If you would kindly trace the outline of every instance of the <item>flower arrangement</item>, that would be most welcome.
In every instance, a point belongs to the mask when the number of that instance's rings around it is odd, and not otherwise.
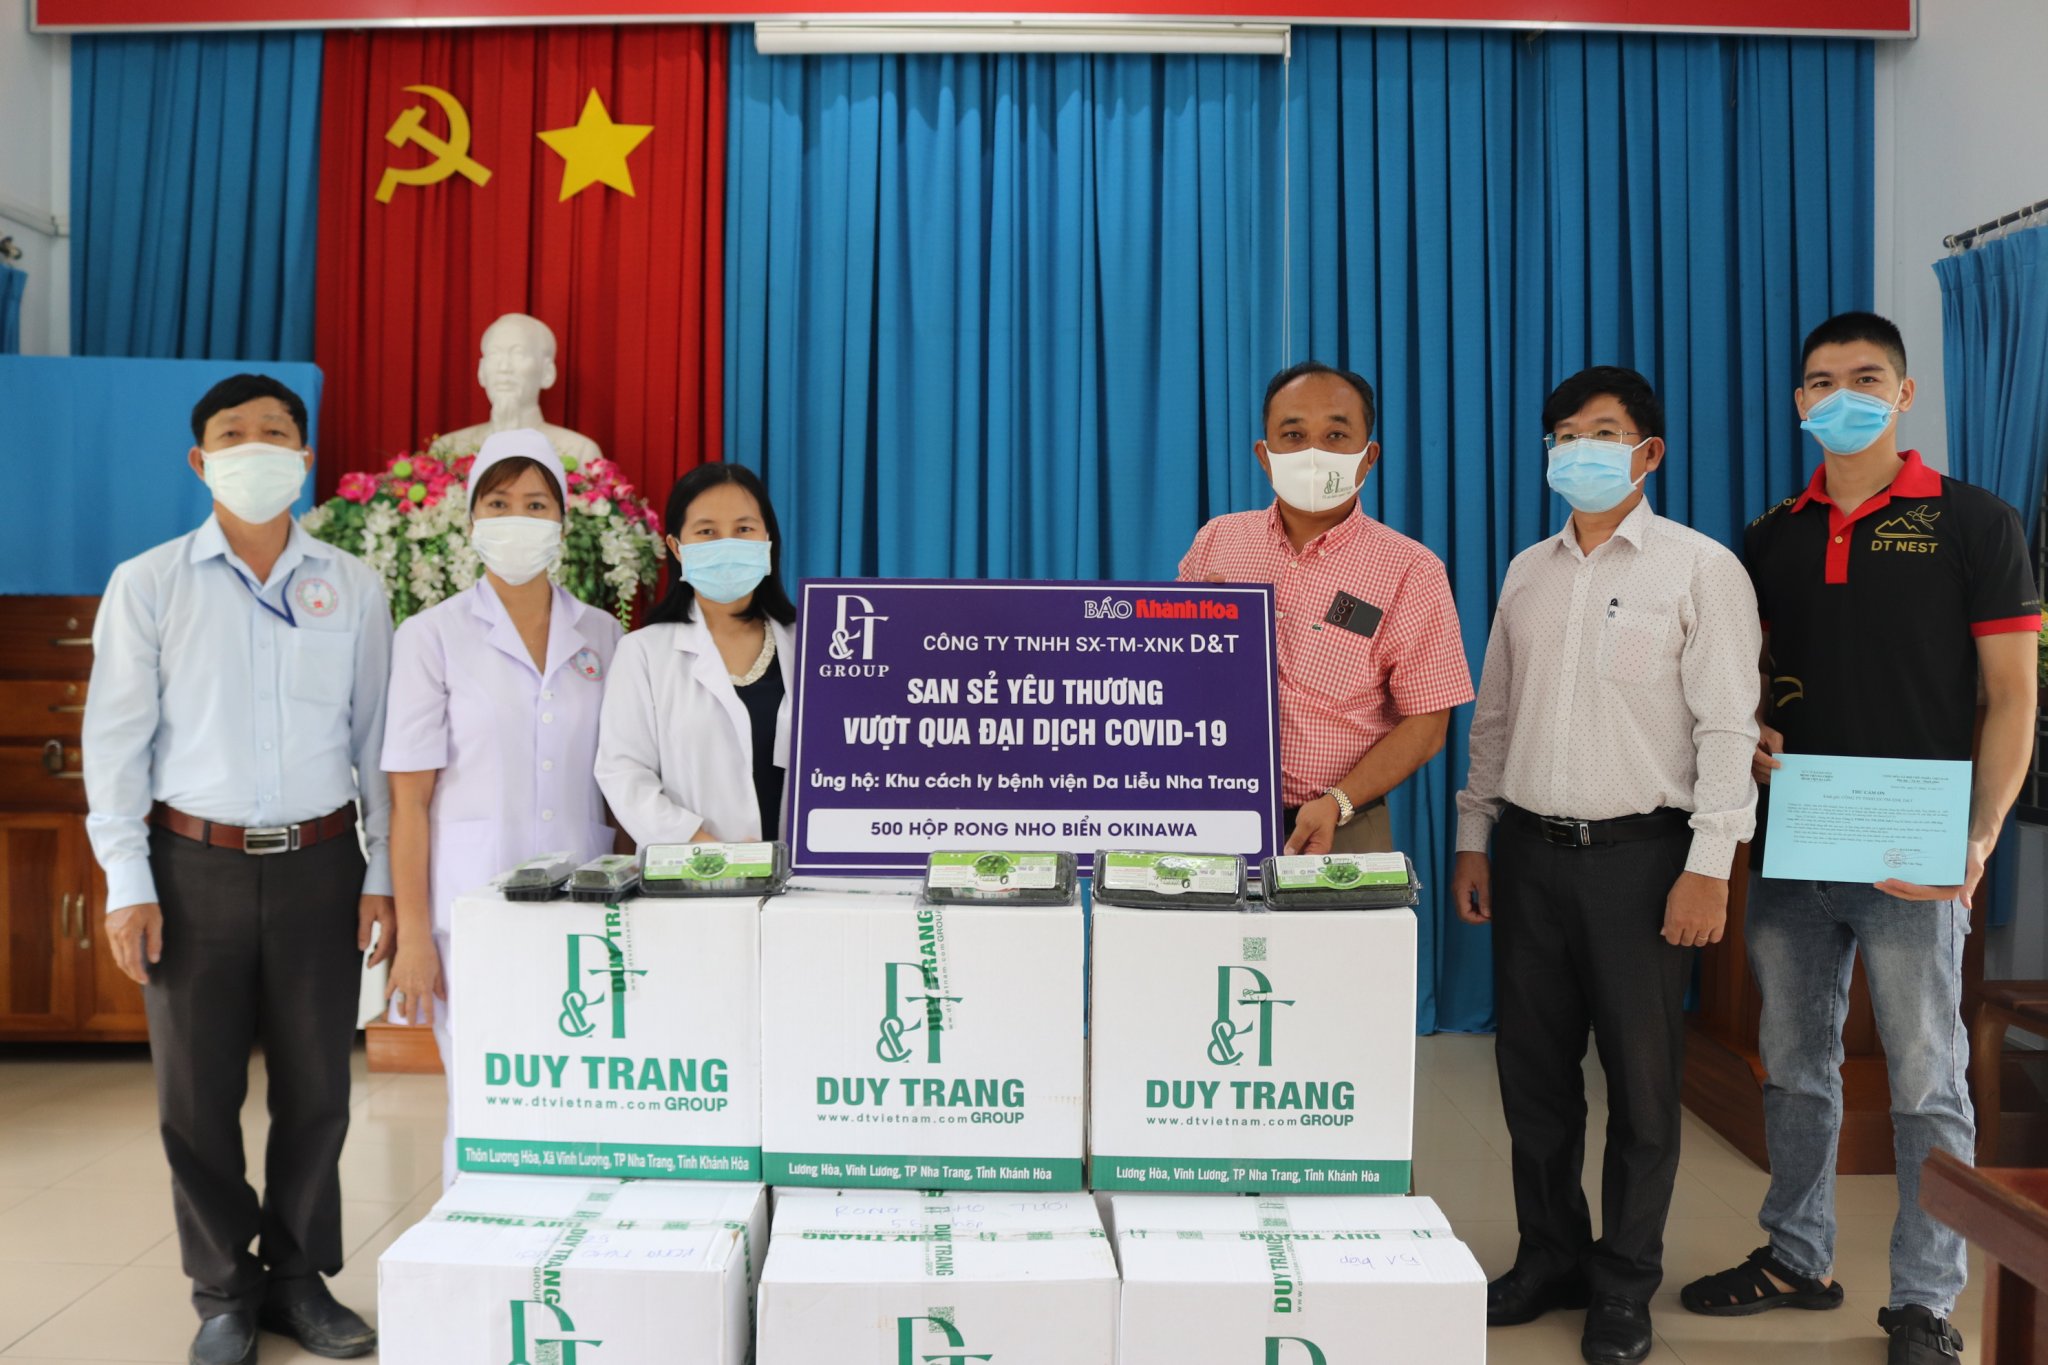
[[[445,458],[438,454],[412,454],[395,457],[381,473],[352,472],[341,476],[336,496],[310,511],[299,523],[309,534],[357,555],[381,575],[395,623],[472,586],[483,573],[482,563],[469,542],[466,485],[473,454]],[[564,460],[568,481],[562,553],[549,576],[581,601],[613,613],[629,628],[639,595],[657,583],[664,546],[661,517],[612,464],[600,458],[579,464],[571,457]]]

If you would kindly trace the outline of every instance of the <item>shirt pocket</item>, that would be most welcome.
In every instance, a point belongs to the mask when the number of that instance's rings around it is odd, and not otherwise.
[[[1676,620],[1670,615],[1610,606],[1603,621],[1599,655],[1599,672],[1602,679],[1625,688],[1669,685],[1676,638]]]
[[[287,650],[287,691],[295,700],[332,705],[346,704],[351,700],[355,677],[355,632],[313,630],[301,627],[284,633],[292,641]]]
[[[1290,662],[1290,682],[1344,711],[1355,709],[1381,692],[1381,669],[1374,640],[1346,629],[1323,623],[1319,629],[1312,627],[1300,631]]]

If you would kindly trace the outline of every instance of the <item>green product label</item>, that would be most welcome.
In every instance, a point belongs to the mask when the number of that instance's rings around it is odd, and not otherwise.
[[[1226,855],[1108,852],[1096,874],[1104,886],[1119,889],[1145,891],[1163,895],[1176,895],[1191,891],[1210,893],[1234,894],[1239,890],[1241,862],[1235,857]]]
[[[539,1139],[489,1139],[457,1136],[456,1144],[460,1171],[509,1174],[579,1175],[639,1179],[680,1179],[744,1181],[761,1181],[761,1150],[757,1147],[554,1141]]]
[[[1396,1195],[1410,1192],[1412,1163],[1406,1160],[1275,1160],[1172,1156],[1115,1156],[1096,1153],[1090,1159],[1091,1189],[1127,1191],[1301,1194],[1359,1194]]]
[[[767,843],[732,844],[658,845],[647,850],[643,879],[650,881],[703,881],[773,877],[775,870],[774,845]]]
[[[1076,1191],[1082,1189],[1083,1161],[1080,1157],[1064,1158],[1009,1156],[882,1156],[865,1153],[796,1153],[765,1151],[762,1156],[766,1174],[758,1178],[775,1185],[870,1188],[1033,1190]]]
[[[545,870],[568,860],[570,855],[566,851],[538,855],[515,866],[514,872],[529,870]]]
[[[1032,889],[1055,890],[1059,879],[1059,860],[1051,854],[1034,854],[997,851],[932,853],[929,861],[927,879],[929,886],[990,892]]]
[[[1385,854],[1337,854],[1278,857],[1273,860],[1275,886],[1284,890],[1353,890],[1366,887],[1407,886],[1411,881],[1405,857],[1398,853]]]

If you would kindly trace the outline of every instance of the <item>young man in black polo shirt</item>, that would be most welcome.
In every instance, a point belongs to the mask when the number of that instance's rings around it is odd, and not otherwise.
[[[1825,321],[1806,339],[1797,407],[1825,457],[1806,488],[1751,523],[1744,546],[1764,625],[1763,704],[1755,777],[1767,784],[1780,752],[1975,761],[1966,880],[1958,887],[1797,881],[1752,876],[1747,923],[1750,956],[1763,993],[1761,1048],[1766,1069],[1765,1109],[1772,1182],[1759,1217],[1771,1240],[1742,1266],[1689,1284],[1681,1297],[1691,1311],[1734,1316],[1780,1307],[1837,1308],[1844,1293],[1830,1278],[1835,1240],[1833,1181],[1841,1113],[1841,1039],[1853,959],[1861,952],[1888,1061],[1900,1200],[1892,1245],[1890,1306],[1880,1314],[1893,1365],[1949,1365],[1962,1341],[1946,1319],[1966,1281],[1966,1243],[1918,1207],[1919,1169],[1935,1148],[1970,1160],[1975,1123],[1965,1084],[1967,1045],[1959,1015],[1961,962],[1972,897],[2029,761],[2035,724],[2035,649],[2041,614],[2020,519],[1993,494],[1926,469],[1916,452],[1897,450],[1897,418],[1914,403],[1902,339],[1889,320],[1856,312]],[[1768,838],[1767,801],[1754,851]]]

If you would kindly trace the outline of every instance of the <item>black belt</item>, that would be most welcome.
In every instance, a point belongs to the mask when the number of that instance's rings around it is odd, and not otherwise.
[[[1671,836],[1689,829],[1690,813],[1674,808],[1663,808],[1646,814],[1599,821],[1588,821],[1538,815],[1511,804],[1504,804],[1499,820],[1502,826],[1558,846],[1579,848]]]
[[[1363,804],[1355,807],[1353,820],[1386,805],[1386,796],[1382,794]],[[1283,808],[1283,832],[1291,831],[1297,821],[1301,806]]]

